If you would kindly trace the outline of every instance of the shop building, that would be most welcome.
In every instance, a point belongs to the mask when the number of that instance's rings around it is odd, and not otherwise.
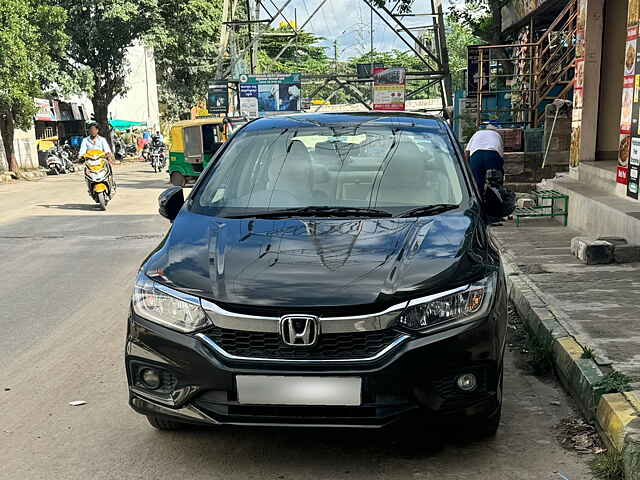
[[[638,201],[640,158],[640,45],[639,40],[640,0],[512,0],[502,11],[505,45],[480,46],[470,51],[468,86],[476,91],[467,92],[466,98],[476,125],[488,121],[499,122],[509,130],[522,131],[524,163],[534,162],[530,146],[543,153],[535,175],[529,175],[529,182],[543,181],[544,186],[569,194],[569,225],[590,233],[624,235],[640,241],[640,205]],[[507,159],[506,174],[513,167]]]

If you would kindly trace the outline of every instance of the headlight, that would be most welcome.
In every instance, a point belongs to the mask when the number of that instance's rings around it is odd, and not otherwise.
[[[201,306],[200,300],[196,297],[176,291],[165,286],[152,281],[142,271],[138,276],[134,289],[132,302],[135,313],[143,318],[186,333],[211,325],[210,321]]]
[[[491,274],[490,276],[467,286],[427,297],[411,300],[399,318],[400,325],[413,330],[426,330],[440,326],[449,326],[453,323],[457,324],[470,322],[480,317],[486,313],[491,303],[496,281],[496,274]]]

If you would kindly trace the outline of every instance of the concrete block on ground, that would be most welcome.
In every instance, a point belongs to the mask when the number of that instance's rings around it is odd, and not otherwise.
[[[640,245],[626,245],[623,244],[619,245],[614,245],[614,261],[617,263],[629,263],[640,262]]]
[[[628,242],[626,238],[618,236],[600,236],[596,238],[599,240],[606,241],[610,243],[615,246],[620,245],[624,245],[628,244]]]
[[[607,264],[612,263],[614,256],[614,248],[612,244],[608,242],[600,240],[595,240],[582,237],[573,237],[571,244],[571,251],[580,261],[588,265],[603,264]]]

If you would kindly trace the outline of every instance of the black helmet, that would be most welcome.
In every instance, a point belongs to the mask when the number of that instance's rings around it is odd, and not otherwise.
[[[91,127],[95,127],[99,129],[99,125],[95,122],[91,122],[87,125],[87,129],[90,129]]]

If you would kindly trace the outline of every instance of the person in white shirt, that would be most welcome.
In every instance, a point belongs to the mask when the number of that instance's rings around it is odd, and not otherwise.
[[[504,150],[503,141],[501,136],[492,125],[487,125],[484,129],[477,131],[470,139],[465,150],[465,155],[470,165],[475,181],[482,192],[484,189],[487,170],[493,169],[497,170],[504,171],[504,159],[503,161]]]
[[[99,150],[107,153],[110,159],[112,152],[110,147],[106,139],[98,134],[99,132],[98,126],[95,124],[91,124],[89,128],[89,136],[83,139],[80,149],[79,154],[80,156],[84,155],[87,151],[94,150]]]

